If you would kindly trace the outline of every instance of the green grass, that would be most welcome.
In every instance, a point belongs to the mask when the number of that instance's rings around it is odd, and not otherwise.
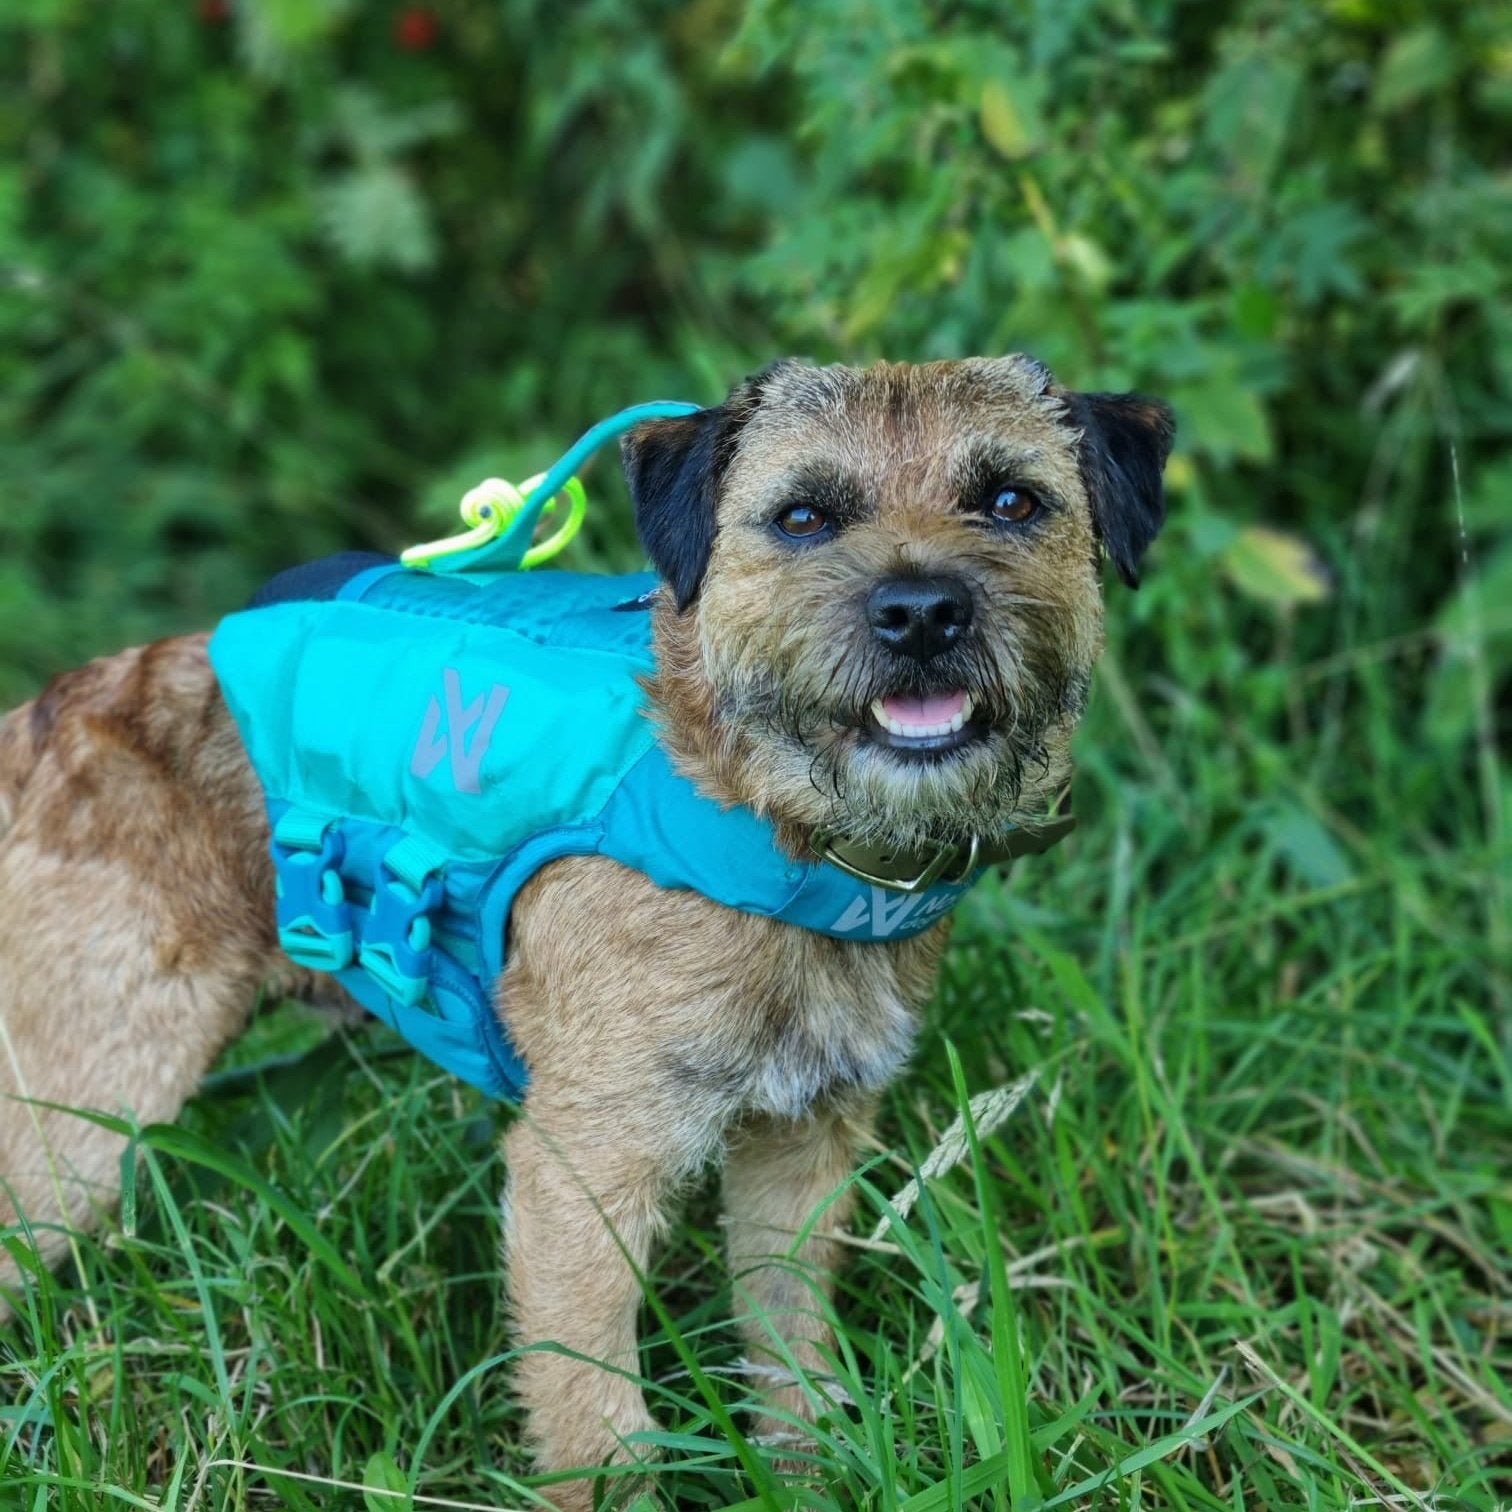
[[[1363,620],[1369,597],[1345,580],[1318,624],[1277,622],[1214,586],[1196,551],[1180,548],[1138,599],[1118,598],[1113,646],[1080,747],[1079,835],[970,897],[912,1070],[887,1096],[879,1145],[857,1177],[861,1212],[839,1298],[834,1383],[808,1478],[783,1480],[767,1447],[729,1441],[746,1396],[711,1188],[656,1266],[642,1362],[660,1420],[660,1506],[879,1509],[1468,1507],[1512,1505],[1512,1068],[1508,1052],[1504,844],[1495,813],[1507,790],[1483,704],[1458,748],[1421,733],[1425,691],[1443,666]],[[79,1269],[32,1281],[19,1320],[0,1334],[0,1508],[363,1508],[537,1505],[518,1437],[497,1260],[500,1113],[372,1030],[336,1035],[287,1005],[263,1017],[173,1131],[148,1131],[129,1211],[78,1244]]]

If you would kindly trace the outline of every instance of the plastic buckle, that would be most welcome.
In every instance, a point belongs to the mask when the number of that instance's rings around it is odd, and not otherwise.
[[[446,893],[440,876],[427,877],[419,893],[399,877],[383,862],[372,899],[371,918],[365,930],[358,962],[379,981],[389,994],[408,1007],[420,1003],[429,992],[432,963],[432,915],[441,908]]]
[[[862,862],[873,853],[857,848],[864,860],[849,859],[837,847],[833,836],[824,831],[816,831],[812,839],[812,847],[821,859],[849,876],[873,886],[910,895],[926,892],[936,885],[959,886],[966,882],[977,868],[980,849],[979,836],[973,834],[965,857],[954,876],[945,875],[962,848],[954,844],[942,844],[914,877],[906,878],[872,871]],[[894,858],[885,853],[879,857],[883,864]]]
[[[281,948],[298,964],[317,971],[335,972],[350,965],[354,957],[353,923],[339,868],[346,852],[341,832],[333,826],[322,832],[318,851],[273,840],[271,849],[276,871],[277,925]]]

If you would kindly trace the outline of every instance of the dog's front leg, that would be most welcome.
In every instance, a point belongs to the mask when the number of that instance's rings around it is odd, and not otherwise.
[[[811,1421],[817,1405],[811,1391],[794,1381],[788,1357],[806,1372],[826,1372],[823,1351],[832,1337],[826,1316],[843,1250],[834,1236],[844,1228],[853,1204],[850,1189],[836,1194],[852,1171],[857,1142],[869,1123],[870,1109],[822,1107],[799,1119],[763,1117],[746,1126],[728,1154],[724,1178],[728,1255],[739,1319],[753,1367],[770,1411],[757,1425],[758,1433],[778,1442],[802,1439],[792,1423],[774,1413]],[[801,1244],[797,1237],[812,1223]]]
[[[524,1115],[504,1141],[510,1182],[505,1202],[505,1248],[516,1333],[520,1343],[557,1346],[583,1359],[547,1347],[524,1354],[517,1363],[517,1388],[527,1410],[527,1428],[542,1468],[559,1470],[645,1456],[622,1445],[626,1436],[655,1427],[639,1387],[636,1317],[644,1274],[676,1188],[702,1162],[707,1143],[670,1107],[628,1107],[621,1095],[596,1105],[537,1081],[532,1086]],[[557,1505],[572,1510],[591,1507],[591,1482],[586,1479],[553,1489]]]

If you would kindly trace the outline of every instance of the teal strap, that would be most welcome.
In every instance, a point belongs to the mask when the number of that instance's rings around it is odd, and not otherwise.
[[[519,570],[526,552],[530,549],[541,514],[547,504],[602,445],[647,420],[679,417],[698,412],[700,405],[676,401],[654,401],[628,407],[592,426],[546,473],[524,503],[507,529],[498,537],[475,550],[434,559],[428,566],[434,572]]]
[[[417,836],[407,836],[384,854],[383,863],[397,878],[417,894],[421,891],[427,878],[443,871],[449,858],[448,853],[441,847]]]
[[[280,818],[274,830],[273,837],[277,843],[295,850],[320,851],[326,831],[336,822],[332,818],[309,811],[290,808]]]

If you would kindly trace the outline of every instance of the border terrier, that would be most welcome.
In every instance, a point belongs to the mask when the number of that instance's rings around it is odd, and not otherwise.
[[[1161,474],[1174,432],[1170,409],[1146,397],[1065,391],[1038,361],[1023,356],[856,369],[782,361],[736,387],[718,407],[637,426],[622,447],[639,533],[662,584],[651,609],[656,670],[644,690],[664,750],[703,794],[768,818],[789,854],[811,858],[815,837],[898,856],[985,843],[1042,820],[1070,778],[1070,743],[1102,641],[1101,556],[1130,584],[1164,516]],[[772,1327],[804,1369],[823,1369],[823,1309],[790,1262],[824,1279],[837,1264],[845,1197],[797,1244],[814,1212],[845,1183],[880,1089],[903,1067],[948,934],[947,920],[908,940],[844,941],[666,889],[602,856],[553,861],[517,895],[496,1008],[531,1075],[525,1109],[505,1137],[504,1250],[517,1337],[566,1347],[522,1354],[516,1378],[538,1464],[554,1470],[626,1458],[625,1437],[655,1426],[636,1385],[639,1282],[680,1188],[721,1157],[731,1266],[752,1358],[781,1363]],[[127,651],[56,678],[40,697],[0,721],[0,1063],[0,1224],[23,1212],[45,1261],[63,1256],[68,1226],[89,1223],[119,1192],[120,1138],[44,1103],[129,1111],[142,1122],[174,1118],[218,1053],[244,1027],[260,987],[331,998],[334,985],[279,954],[264,798],[208,662],[203,635]],[[770,1391],[774,1412],[812,1417],[808,1395],[790,1379]],[[590,1506],[590,1480],[554,1488],[564,1509]]]

